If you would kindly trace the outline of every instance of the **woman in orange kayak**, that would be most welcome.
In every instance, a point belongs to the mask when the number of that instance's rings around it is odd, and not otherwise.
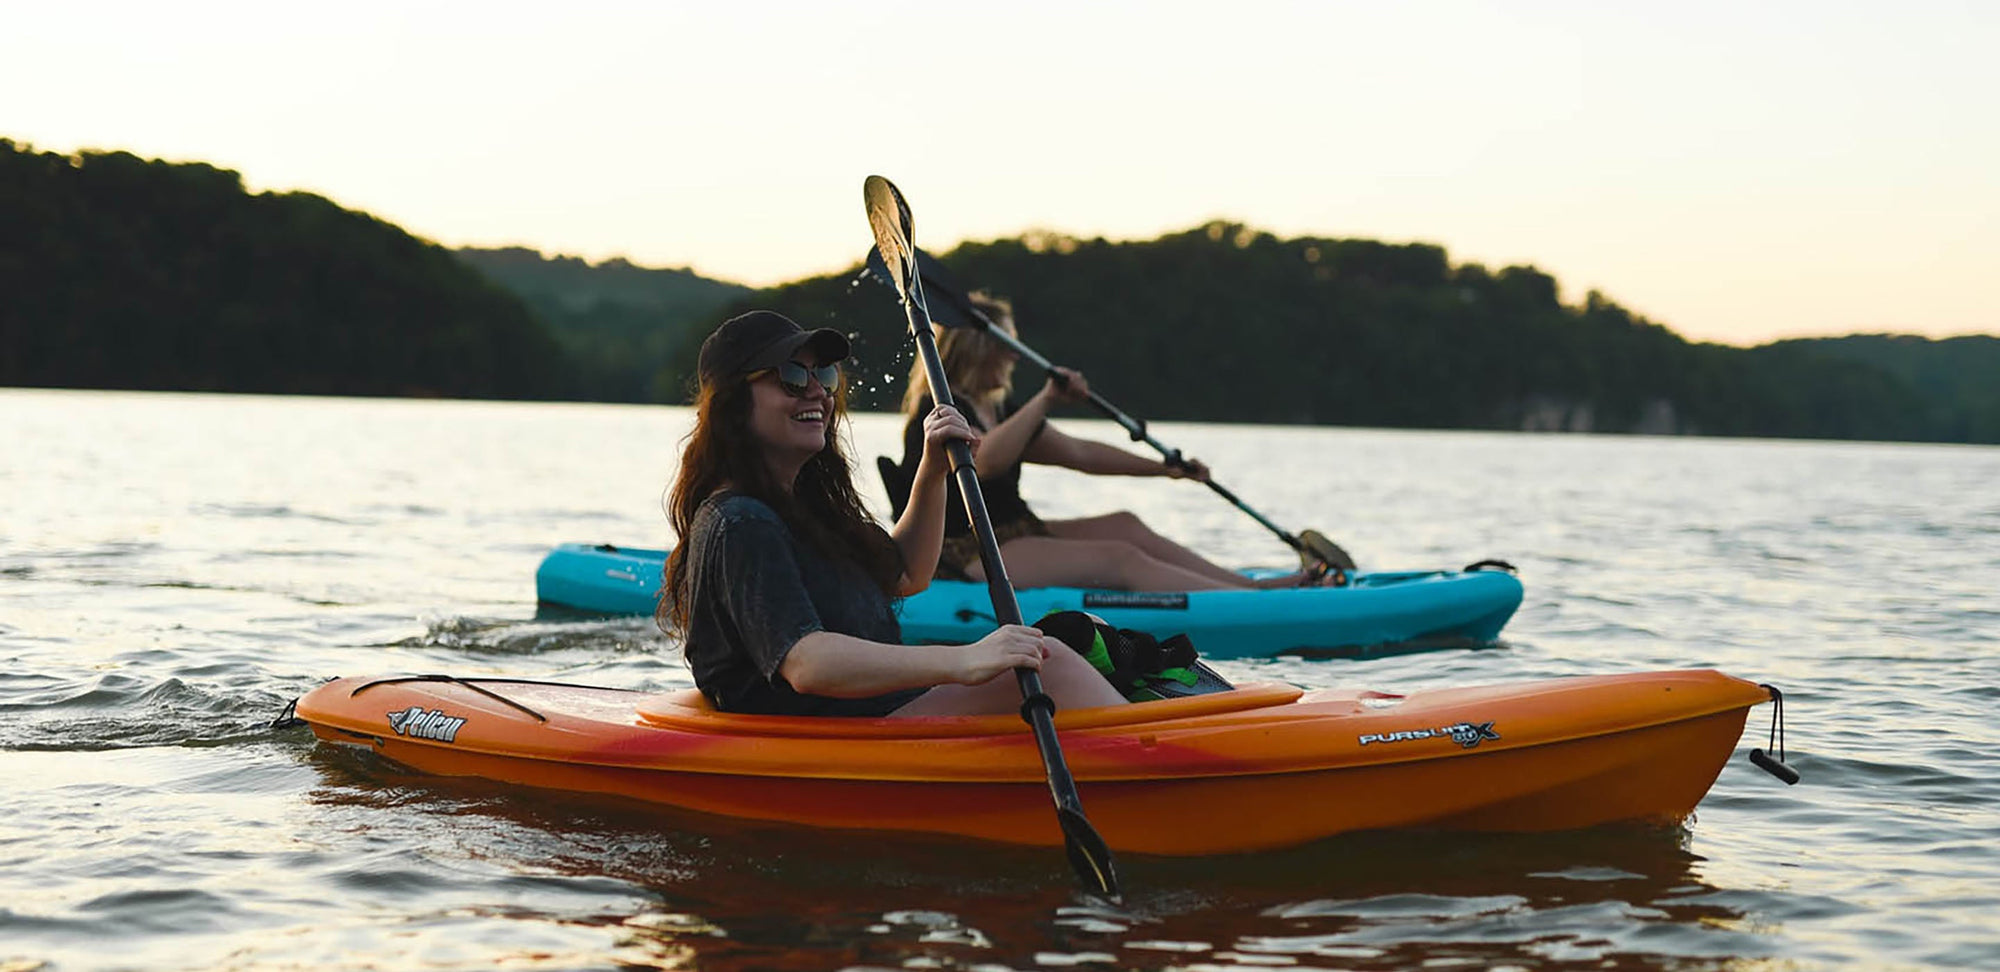
[[[1059,367],[1065,382],[1050,381],[1019,406],[1005,402],[1019,354],[978,328],[937,328],[934,332],[954,398],[982,436],[974,461],[1010,579],[1019,587],[1063,586],[1148,591],[1185,591],[1258,587],[1288,587],[1311,582],[1313,577],[1299,573],[1255,582],[1158,534],[1130,511],[1063,520],[1041,520],[1019,495],[1019,479],[1023,462],[1062,466],[1090,474],[1208,479],[1207,467],[1192,459],[1186,469],[1099,442],[1067,436],[1045,420],[1054,405],[1087,401],[1090,385],[1080,373]],[[976,543],[955,485],[947,480],[946,525],[940,564],[945,575],[984,580]],[[914,363],[903,406],[906,417],[902,471],[906,477],[926,448],[925,417],[933,408],[921,359]],[[1016,334],[1010,302],[975,292],[969,299],[996,326]]]
[[[892,600],[926,588],[940,553],[949,439],[979,440],[958,412],[934,407],[919,422],[921,450],[907,507],[889,531],[876,524],[862,505],[840,444],[845,402],[838,364],[850,351],[845,337],[829,328],[808,332],[777,312],[753,311],[727,320],[705,340],[699,355],[695,427],[688,437],[667,507],[680,542],[668,560],[659,620],[663,628],[681,634],[696,683],[716,709],[765,714],[863,716],[1012,713],[1021,703],[1013,668],[1038,668],[1046,691],[1060,708],[1121,704],[1126,700],[1080,655],[1032,627],[1005,625],[976,643],[954,646],[903,646]]]

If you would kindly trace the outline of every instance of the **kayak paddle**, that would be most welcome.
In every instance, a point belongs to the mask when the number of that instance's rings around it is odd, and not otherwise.
[[[1034,731],[1072,868],[1087,889],[1115,898],[1121,893],[1110,849],[1085,816],[1053,724],[1054,703],[1044,691],[1037,671],[1021,667],[1014,670],[1024,699],[1020,714]],[[868,218],[889,279],[901,302],[936,403],[955,406],[931,329],[931,321],[917,267],[912,214],[900,191],[884,177],[870,175],[864,182],[864,197]],[[1013,625],[1025,623],[1005,568],[980,488],[971,450],[965,441],[953,439],[948,447],[954,474],[980,546],[980,558],[998,623]]]
[[[913,248],[919,293],[933,292],[944,299],[939,313],[930,319],[947,327],[969,327],[981,330],[1047,372],[1053,380],[1064,382],[1051,361],[996,324],[974,305],[941,264],[929,254]],[[1345,586],[1347,573],[1357,566],[1347,553],[1319,531],[1308,529],[1296,535],[1284,530],[1211,478],[1204,482],[1206,486],[1280,538],[1299,555],[1304,566],[1334,571],[1335,586]],[[1190,465],[1179,449],[1162,444],[1148,432],[1145,421],[1130,416],[1093,390],[1088,395],[1088,402],[1101,413],[1121,425],[1134,441],[1143,441],[1157,451],[1170,466],[1186,469]],[[903,285],[896,283],[879,246],[869,252],[867,264],[870,273],[900,291]]]

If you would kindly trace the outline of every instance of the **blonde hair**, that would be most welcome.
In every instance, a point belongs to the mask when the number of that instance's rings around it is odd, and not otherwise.
[[[946,378],[955,398],[961,397],[996,407],[1004,398],[1011,385],[1012,360],[1008,358],[1004,367],[995,367],[1006,346],[988,334],[986,328],[932,326]],[[1006,299],[976,290],[967,298],[973,307],[986,316],[994,326],[1014,331],[1012,304]],[[931,398],[927,370],[920,355],[913,362],[902,406],[903,413],[914,415]]]

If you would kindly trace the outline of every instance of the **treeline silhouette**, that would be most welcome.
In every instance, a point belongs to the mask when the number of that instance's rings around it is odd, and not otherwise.
[[[1859,334],[1840,337],[1797,339],[1777,343],[1776,348],[1795,348],[1814,355],[1839,358],[1884,370],[1912,387],[1922,398],[1926,424],[1940,441],[2000,443],[2000,338],[1976,335],[1934,340],[1912,335]]]
[[[0,385],[320,394],[526,398],[568,397],[577,391],[574,371],[556,340],[520,301],[439,248],[382,221],[305,192],[247,194],[237,173],[205,165],[142,160],[125,152],[48,153],[0,140],[0,288]]]
[[[1869,335],[1779,342],[1749,349],[1688,341],[1595,292],[1564,305],[1554,279],[1534,268],[1453,264],[1440,246],[1308,237],[1289,239],[1220,221],[1144,242],[1112,242],[1042,233],[960,246],[939,256],[960,279],[1013,299],[1026,341],[1057,361],[1083,369],[1106,396],[1143,418],[1441,428],[1518,429],[2000,442],[2000,338]],[[697,346],[715,321],[758,305],[854,335],[854,401],[859,408],[895,409],[911,358],[902,318],[887,287],[857,279],[862,232],[854,270],[756,291],[682,271],[546,256],[525,248],[450,251],[310,193],[247,193],[238,174],[206,165],[143,160],[123,152],[48,153],[0,142],[0,385],[298,393],[684,402]]]
[[[454,251],[458,257],[519,297],[548,327],[569,355],[584,396],[595,400],[653,402],[677,400],[679,390],[659,382],[673,378],[673,357],[688,329],[699,329],[705,334],[719,309],[754,292],[752,288],[700,276],[687,269],[644,268],[617,257],[594,264],[573,256],[548,257],[525,247],[467,248]]]
[[[2000,338],[1882,338],[1908,359],[1894,366],[1873,338],[1781,342],[1750,349],[1689,341],[1593,292],[1573,306],[1559,302],[1556,280],[1534,268],[1452,264],[1441,246],[1308,237],[1285,239],[1233,223],[1218,222],[1146,242],[1116,242],[1044,234],[962,245],[939,257],[960,281],[1012,299],[1024,340],[1054,361],[1084,370],[1099,391],[1128,411],[1148,418],[1401,427],[1685,433],[1724,435],[2000,442],[1991,370],[1932,363],[1932,358],[1994,361]],[[803,322],[851,330],[856,340],[857,402],[867,408],[894,409],[911,354],[890,290],[847,273],[805,280],[754,295],[739,306],[771,306]],[[682,383],[699,335],[691,335],[676,358]],[[1041,379],[1022,368],[1016,383]]]

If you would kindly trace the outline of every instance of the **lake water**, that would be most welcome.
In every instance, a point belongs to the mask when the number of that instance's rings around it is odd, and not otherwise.
[[[692,684],[673,644],[644,622],[537,618],[532,576],[542,552],[562,540],[668,543],[660,503],[689,413],[667,407],[0,391],[0,969],[1171,969],[2000,967],[2000,448],[1180,425],[1156,428],[1279,524],[1322,529],[1371,567],[1455,567],[1492,555],[1518,564],[1528,595],[1499,648],[1352,661],[1267,660],[1218,664],[1229,676],[1392,690],[1670,667],[1714,667],[1786,689],[1790,755],[1805,781],[1789,789],[1735,757],[1688,826],[1524,836],[1357,835],[1283,853],[1200,860],[1121,858],[1129,900],[1116,910],[1077,896],[1060,852],[745,825],[629,803],[403,775],[314,747],[308,732],[267,727],[285,703],[330,675],[392,671],[511,675],[664,690]],[[1188,482],[1103,480],[1031,468],[1023,488],[1046,515],[1127,509],[1228,564],[1285,563],[1290,553],[1247,517]],[[860,416],[852,434],[863,465],[897,441],[894,417]],[[1754,710],[1741,748],[1765,744],[1769,706]],[[1115,426],[1071,419],[1069,431],[1118,440]]]

